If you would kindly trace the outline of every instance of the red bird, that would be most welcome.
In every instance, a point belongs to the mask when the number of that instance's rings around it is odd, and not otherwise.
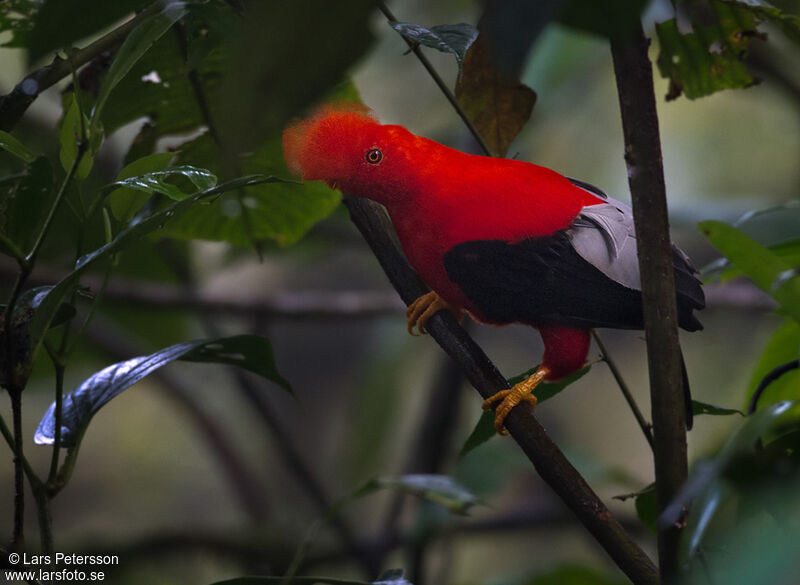
[[[289,126],[283,133],[284,154],[290,169],[307,180],[321,180],[347,194],[372,199],[386,207],[408,260],[433,291],[417,299],[407,311],[409,333],[415,326],[424,334],[427,318],[444,308],[460,318],[465,311],[480,322],[501,325],[520,322],[539,329],[545,348],[542,363],[532,376],[508,390],[501,391],[484,402],[484,408],[496,407],[495,428],[504,435],[503,422],[509,411],[522,401],[537,404],[532,391],[542,380],[557,380],[581,368],[586,361],[592,328],[643,329],[641,287],[631,209],[588,184],[526,162],[466,154],[409,132],[401,126],[381,124],[356,105],[341,105],[336,109],[329,107]],[[704,296],[696,271],[683,251],[673,246],[679,325],[690,332],[703,328],[692,311],[704,308]]]

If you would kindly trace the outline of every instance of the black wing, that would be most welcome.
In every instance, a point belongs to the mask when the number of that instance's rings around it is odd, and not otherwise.
[[[553,324],[583,328],[604,327],[626,329],[643,329],[643,320],[640,291],[613,280],[578,254],[572,244],[568,230],[562,230],[551,236],[528,239],[515,243],[499,240],[468,241],[453,247],[444,255],[444,265],[451,280],[458,285],[486,320],[497,323]],[[703,328],[691,312],[697,305],[696,299],[678,293],[679,325],[691,331]],[[690,276],[692,281],[691,292],[697,286],[684,257],[676,251],[675,260],[679,283]]]

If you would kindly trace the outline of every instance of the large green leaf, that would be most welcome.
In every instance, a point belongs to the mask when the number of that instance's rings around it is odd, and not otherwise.
[[[60,441],[63,446],[74,447],[83,434],[91,419],[106,403],[154,371],[176,360],[235,365],[258,374],[290,391],[290,385],[278,374],[269,340],[253,335],[240,335],[234,337],[209,340],[199,340],[181,343],[165,348],[147,356],[136,357],[110,366],[96,373],[87,379],[76,389],[64,397],[61,422]],[[40,422],[34,437],[36,444],[54,444],[56,433],[55,403],[53,403]]]
[[[478,37],[478,31],[474,26],[463,23],[452,25],[438,25],[428,28],[416,24],[397,22],[389,22],[390,26],[410,42],[432,48],[444,52],[453,54],[457,61],[460,73],[468,49]]]
[[[143,219],[135,222],[117,234],[113,241],[83,256],[78,260],[74,271],[62,279],[45,297],[34,315],[31,330],[31,341],[32,355],[36,354],[43,338],[44,332],[48,329],[59,306],[76,285],[81,274],[99,260],[121,251],[128,246],[138,241],[143,237],[164,227],[170,221],[180,216],[196,204],[204,200],[219,196],[227,191],[264,183],[279,183],[285,181],[276,177],[250,176],[236,179],[178,201]]]
[[[755,390],[764,378],[777,367],[796,359],[800,358],[800,325],[796,320],[786,318],[776,330],[768,342],[760,357],[751,377],[748,388],[746,405],[749,403]],[[786,373],[769,385],[760,398],[758,403],[759,409],[772,403],[784,400],[800,400],[800,370],[797,369]]]
[[[129,161],[151,153],[158,138],[167,135],[190,135],[193,139],[179,147],[178,162],[207,168],[222,178],[240,173],[266,173],[288,176],[281,148],[279,132],[289,116],[298,114],[304,106],[328,92],[328,100],[358,100],[358,96],[351,84],[344,84],[330,95],[330,87],[340,80],[341,70],[333,80],[328,73],[316,79],[308,68],[322,66],[319,62],[343,63],[355,57],[348,52],[364,39],[339,40],[329,46],[324,45],[333,23],[322,36],[303,36],[296,28],[310,8],[302,4],[251,4],[256,13],[275,11],[276,20],[264,24],[270,30],[277,26],[288,44],[267,52],[252,52],[241,61],[231,62],[243,34],[266,36],[266,31],[249,30],[252,23],[237,18],[224,2],[190,6],[184,24],[186,46],[173,34],[163,36],[126,76],[110,98],[101,118],[108,132],[143,116],[149,119],[127,157]],[[337,206],[341,196],[321,183],[252,190],[245,196],[238,192],[191,212],[168,227],[172,237],[209,239],[250,246],[254,240],[273,239],[283,245],[297,241],[315,222],[327,216]],[[228,127],[232,117],[238,116],[259,86],[267,93],[254,100],[257,118],[276,116],[259,129],[256,118],[243,123],[246,135],[240,139]],[[359,23],[371,9],[371,4],[360,2],[346,2],[335,18]],[[252,76],[255,58],[276,61],[266,70],[292,68],[259,84]],[[249,75],[225,80],[246,63]],[[211,121],[216,131],[197,136]],[[281,20],[297,12],[296,19],[288,21]],[[305,60],[299,61],[299,55],[310,51]],[[231,93],[231,103],[226,102],[227,91]],[[186,75],[189,67],[195,67],[190,76]],[[202,97],[205,110],[198,105]],[[320,23],[307,23],[312,28]]]
[[[165,233],[175,238],[217,240],[243,246],[251,245],[252,240],[272,239],[285,246],[297,241],[318,221],[329,215],[342,199],[340,193],[331,189],[321,182],[295,183],[287,181],[283,184],[251,188],[245,197],[237,192],[215,201],[212,205],[194,209],[181,218],[167,226]],[[289,177],[283,158],[280,140],[276,138],[266,142],[260,149],[241,161],[241,168],[244,173],[260,172]],[[202,165],[209,164],[212,171],[217,160],[215,147],[208,135],[203,135],[184,148],[179,156],[181,161],[191,161]]]
[[[47,54],[67,47],[112,25],[150,2],[149,0],[45,0],[36,14],[30,33],[28,47],[28,58],[31,63]]]
[[[115,55],[112,63],[105,77],[96,101],[92,115],[92,126],[90,130],[90,136],[95,134],[95,129],[99,126],[102,111],[112,91],[128,74],[134,66],[171,27],[176,22],[186,14],[183,2],[177,1],[168,1],[164,6],[160,13],[146,19],[129,34]]]
[[[46,214],[47,209],[52,198],[53,172],[49,160],[43,157],[39,157],[26,167],[25,173],[0,201],[0,231],[22,251],[30,250]]]
[[[772,296],[780,305],[782,309],[800,323],[800,277],[793,275],[793,268],[774,253],[734,227],[719,221],[707,221],[699,223],[699,229],[708,237],[711,242],[730,262],[747,276],[760,288]]]
[[[745,88],[757,83],[756,79],[751,75],[743,61],[752,39],[765,36],[757,31],[758,20],[747,6],[736,2],[726,2],[722,0],[708,0],[715,22],[711,24],[694,23],[694,33],[681,34],[676,18],[655,25],[660,45],[660,51],[657,62],[661,75],[671,81],[667,99],[676,99],[682,92],[690,99],[706,96],[723,89]]]

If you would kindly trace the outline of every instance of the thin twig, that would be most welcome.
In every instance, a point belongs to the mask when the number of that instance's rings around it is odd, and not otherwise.
[[[782,376],[790,371],[800,368],[800,358],[778,366],[764,376],[752,395],[748,408],[748,416],[755,413],[761,396],[768,386]]]
[[[598,333],[593,329],[592,334],[597,345],[601,352],[603,361],[607,364],[633,414],[637,421],[648,443],[652,450],[654,445],[651,426],[644,417],[630,390],[615,363],[608,352]]]
[[[616,520],[580,474],[569,462],[531,413],[518,408],[510,411],[505,425],[543,479],[560,497],[626,575],[637,584],[658,584],[658,571],[653,563]],[[390,235],[393,229],[386,215],[379,205],[368,200],[346,197],[345,202],[350,211],[352,219],[370,246],[393,285],[406,303],[411,303],[427,290],[398,248]],[[451,357],[460,364],[467,378],[483,397],[487,398],[499,390],[508,388],[508,383],[480,348],[448,312],[442,311],[433,316],[426,324],[429,333]]]

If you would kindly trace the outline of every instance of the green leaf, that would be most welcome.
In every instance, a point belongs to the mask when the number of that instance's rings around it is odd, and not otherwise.
[[[653,485],[650,490],[645,491],[636,497],[635,502],[635,507],[637,515],[644,525],[654,533],[658,532],[658,513],[659,511],[656,496],[655,486]]]
[[[240,335],[235,337],[210,340],[199,340],[181,343],[163,349],[150,355],[133,358],[105,368],[84,381],[79,387],[64,397],[61,425],[61,445],[73,448],[93,417],[101,407],[143,378],[160,368],[176,360],[236,365],[260,375],[290,391],[289,385],[277,372],[270,343],[267,339],[253,335]],[[54,444],[56,431],[55,408],[54,402],[40,422],[34,437],[36,444]]]
[[[800,322],[800,278],[795,277],[785,282],[780,283],[780,276],[793,268],[768,249],[730,225],[717,221],[708,221],[699,223],[699,228],[709,239],[713,245],[760,288],[772,296],[781,306],[784,311]],[[776,282],[781,284],[776,287]]]
[[[0,130],[0,149],[3,149],[28,163],[32,163],[37,157],[32,151],[10,133]]]
[[[68,172],[72,167],[79,153],[79,146],[83,134],[89,129],[89,119],[81,113],[78,101],[74,93],[64,100],[65,111],[59,131],[59,138],[61,147],[59,156],[63,169]],[[83,179],[87,177],[93,166],[93,157],[97,150],[88,149],[83,154],[76,173],[77,179]]]
[[[459,451],[458,458],[460,460],[470,452],[479,446],[493,438],[496,434],[494,423],[495,415],[492,410],[483,411],[477,423]]]
[[[443,506],[453,513],[461,515],[466,515],[469,509],[480,502],[479,498],[449,476],[433,474],[410,474],[399,476],[385,476],[372,480],[357,492],[356,497],[360,497],[382,489],[390,489],[414,495]]]
[[[413,43],[432,48],[442,52],[454,54],[461,74],[464,59],[469,48],[478,36],[478,31],[474,26],[463,23],[452,25],[438,25],[428,28],[416,24],[396,22],[389,22],[391,27],[405,38]]]
[[[249,176],[236,179],[178,201],[162,209],[156,213],[131,225],[117,234],[113,241],[83,256],[78,260],[74,271],[62,279],[41,302],[41,307],[35,314],[31,329],[32,354],[36,355],[44,333],[49,326],[57,308],[75,286],[81,274],[98,260],[121,251],[126,247],[138,241],[143,237],[162,228],[170,221],[184,213],[193,205],[205,199],[210,199],[227,191],[264,183],[279,183],[285,180],[274,177]]]
[[[127,187],[114,190],[110,193],[107,200],[115,218],[123,222],[128,222],[150,197],[150,192],[143,192]],[[117,182],[127,179],[166,169],[175,156],[174,152],[157,153],[142,157],[125,166],[117,176]]]
[[[800,357],[800,324],[796,321],[788,318],[783,320],[771,337],[762,353],[750,379],[748,386],[746,405],[748,405],[756,389],[766,375],[777,367]],[[759,409],[769,404],[784,400],[800,400],[800,370],[794,370],[786,373],[769,385],[759,399]]]
[[[469,452],[496,436],[494,425],[494,411],[484,411],[459,452],[458,459],[464,458]],[[537,398],[539,404],[551,398],[582,377],[590,370],[591,366],[587,364],[584,368],[560,380],[554,382],[544,381],[533,392]],[[531,375],[535,373],[539,366],[538,365],[525,372],[508,380],[509,385],[512,386],[526,379]]]
[[[784,34],[796,43],[800,43],[800,16],[783,11],[765,2],[756,2],[745,0],[740,0],[738,4],[744,7],[761,20],[770,20],[781,28]],[[734,0],[726,0],[725,1],[731,2]]]
[[[114,89],[140,59],[172,25],[185,15],[184,2],[171,1],[166,4],[160,13],[146,19],[129,33],[122,45],[116,53],[99,92],[92,115],[91,129],[98,127],[102,111],[109,96]],[[90,134],[95,133],[90,130]]]
[[[658,523],[669,526],[682,518],[685,509],[690,509],[683,542],[685,556],[690,557],[694,555],[716,511],[730,491],[723,481],[723,476],[730,466],[736,466],[736,458],[742,454],[752,452],[756,441],[769,430],[778,426],[787,420],[795,420],[800,412],[800,402],[785,401],[769,405],[748,417],[735,433],[731,435],[720,451],[714,458],[697,463],[688,481],[662,513]]]
[[[75,42],[88,37],[114,24],[150,2],[147,0],[45,0],[37,14],[29,37],[28,52],[28,62],[33,62],[49,53],[71,46]]]
[[[4,208],[4,212],[0,214],[0,221],[4,216],[4,224],[0,224],[2,231],[8,239],[12,241],[16,248],[23,251],[30,250],[46,214],[52,199],[53,171],[50,162],[44,157],[39,157],[26,167],[25,173],[0,204],[0,209]]]
[[[702,402],[696,400],[692,400],[692,407],[693,415],[705,415],[724,416],[737,414],[745,417],[745,413],[740,410],[733,408],[722,407]]]
[[[225,241],[233,245],[250,246],[254,240],[271,239],[282,245],[294,244],[316,223],[330,214],[341,202],[341,194],[319,181],[300,183],[288,181],[284,184],[252,188],[246,196],[235,193],[215,201],[212,205],[194,209],[178,220],[169,225],[165,233],[174,238]],[[268,141],[258,150],[240,162],[243,173],[262,172],[280,176],[288,176],[280,140],[276,138]],[[204,135],[183,148],[180,155],[180,161],[193,161],[197,164],[214,165],[217,159],[215,146],[208,136]]]
[[[532,89],[521,83],[519,79],[499,71],[494,63],[488,43],[482,35],[471,45],[464,61],[463,70],[456,83],[455,95],[460,105],[475,127],[488,147],[491,155],[501,157],[505,156],[510,145],[530,118],[537,96]]]
[[[613,578],[593,568],[584,566],[567,564],[548,571],[546,573],[538,575],[529,580],[524,581],[524,585],[624,585],[626,581]]]
[[[667,99],[676,99],[682,92],[690,99],[706,96],[723,89],[745,88],[757,83],[743,62],[752,39],[764,36],[756,30],[758,22],[751,11],[743,4],[716,0],[710,0],[709,4],[712,8],[716,22],[710,25],[694,23],[694,33],[681,34],[676,19],[655,24],[660,46],[660,52],[657,61],[661,75],[671,81]]]
[[[189,165],[180,165],[163,171],[157,171],[116,181],[112,185],[149,194],[155,192],[160,193],[176,201],[181,201],[196,191],[209,189],[215,186],[218,178],[210,171]],[[177,185],[166,182],[166,178],[181,176],[189,180],[195,188],[191,193],[185,193]]]

